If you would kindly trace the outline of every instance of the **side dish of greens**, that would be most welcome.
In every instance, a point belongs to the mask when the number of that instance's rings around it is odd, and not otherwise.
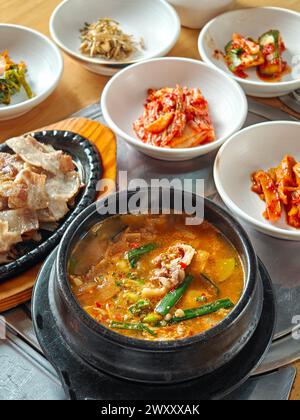
[[[8,51],[3,51],[5,52],[0,53],[0,105],[11,105],[12,96],[21,91],[22,87],[27,94],[28,99],[31,99],[34,95],[30,86],[26,79],[27,75],[27,67],[24,62],[14,63],[9,56]]]

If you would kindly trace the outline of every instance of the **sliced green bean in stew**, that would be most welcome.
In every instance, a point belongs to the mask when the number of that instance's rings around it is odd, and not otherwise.
[[[157,245],[155,244],[149,244],[140,247],[129,251],[127,255],[128,255],[128,258],[131,268],[135,268],[137,263],[141,256],[142,256],[153,251],[157,248]]]
[[[206,316],[211,314],[217,312],[222,309],[231,309],[235,306],[234,305],[229,299],[222,299],[198,308],[188,309],[183,310],[184,315],[181,317],[176,317],[176,316],[172,318],[168,321],[168,324],[173,324],[197,318],[202,316]]]
[[[169,292],[159,303],[156,308],[155,311],[161,315],[166,316],[174,306],[178,303],[193,280],[193,276],[189,275],[190,276],[187,276],[182,284],[174,290]]]
[[[153,336],[156,336],[156,333],[149,328],[144,324],[140,323],[136,324],[116,322],[112,322],[111,324],[111,328],[114,329],[127,330],[140,331],[144,331],[148,333]]]

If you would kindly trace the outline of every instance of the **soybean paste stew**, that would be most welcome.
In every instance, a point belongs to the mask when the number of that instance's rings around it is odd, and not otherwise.
[[[207,222],[197,226],[186,226],[186,215],[151,216],[147,215],[125,215],[111,218],[95,226],[77,245],[70,259],[69,266],[69,276],[73,292],[79,303],[89,315],[102,325],[129,337],[147,340],[177,340],[196,335],[210,329],[224,319],[239,301],[244,287],[244,271],[239,255],[230,242],[213,226]]]

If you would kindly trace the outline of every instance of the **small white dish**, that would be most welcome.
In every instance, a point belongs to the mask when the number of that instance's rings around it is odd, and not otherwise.
[[[237,81],[238,81],[248,95],[267,98],[281,96],[289,93],[300,88],[300,14],[290,10],[279,8],[268,7],[264,8],[258,8],[237,10],[226,13],[214,19],[205,26],[200,34],[198,44],[200,55],[204,61],[215,66],[225,72]],[[284,76],[280,82],[266,82],[261,80],[257,75],[255,69],[247,70],[248,78],[244,79],[235,76],[228,68],[220,54],[215,54],[216,50],[224,52],[225,46],[232,38],[234,32],[257,39],[263,34],[270,29],[277,29],[281,31],[287,50],[284,54],[284,58],[292,69],[291,73]]]
[[[230,210],[234,212],[237,217],[248,223],[257,230],[270,236],[282,239],[300,241],[300,231],[289,226],[286,221],[284,214],[281,220],[273,224],[265,219],[263,215],[266,208],[265,203],[252,190],[251,175],[258,170],[267,170],[277,166],[287,154],[291,155],[298,161],[300,161],[300,150],[299,146],[300,132],[300,123],[295,122],[277,121],[255,125],[247,128],[232,136],[220,150],[215,161],[214,176],[217,189],[221,197]]]
[[[168,0],[170,4],[174,6],[178,13],[180,17],[182,25],[189,28],[195,29],[199,29],[203,27],[206,23],[216,16],[230,9],[234,3],[234,0],[172,0]]]
[[[132,146],[142,153],[158,159],[170,161],[182,161],[189,160],[216,150],[234,133],[242,127],[247,117],[248,107],[246,96],[238,84],[223,72],[197,60],[178,58],[160,58],[131,66],[114,76],[106,86],[102,95],[101,104],[104,117],[111,129]],[[210,112],[216,132],[217,140],[209,144],[192,148],[178,149],[161,148],[146,144],[136,137],[133,128],[133,123],[142,115],[149,88],[174,87],[178,84],[192,88],[200,88],[209,105]]]
[[[29,100],[23,90],[12,97],[12,101],[11,105],[0,105],[0,121],[16,118],[28,112],[48,98],[58,85],[63,73],[63,60],[60,52],[53,42],[45,36],[38,32],[28,28],[20,26],[8,24],[0,24],[0,52],[7,50],[12,60],[18,63],[24,61],[28,68],[28,73],[27,78],[35,96]]]
[[[51,35],[55,42],[68,54],[79,61],[89,70],[95,73],[111,76],[130,64],[166,55],[175,45],[179,37],[181,28],[179,18],[174,8],[164,0],[65,0],[56,8],[52,15],[50,22],[50,29]],[[110,18],[119,22],[123,31],[134,36],[138,40],[143,39],[145,45],[144,49],[138,51],[125,62],[114,61],[102,58],[90,57],[81,53],[80,48],[81,43],[80,36],[80,30],[86,22],[91,23],[95,22],[99,19],[106,17]]]

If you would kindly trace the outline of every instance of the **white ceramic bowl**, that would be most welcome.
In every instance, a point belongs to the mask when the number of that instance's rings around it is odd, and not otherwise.
[[[300,231],[288,226],[284,214],[281,220],[273,224],[264,218],[265,204],[258,195],[251,191],[251,175],[256,171],[261,169],[266,170],[278,166],[282,159],[288,154],[294,156],[297,161],[300,161],[300,150],[299,146],[300,132],[300,123],[294,122],[270,122],[252,126],[241,131],[230,138],[220,150],[216,159],[214,171],[215,182],[219,193],[227,206],[240,218],[259,231],[274,237],[290,240],[300,241]]]
[[[248,9],[238,10],[226,13],[216,18],[207,24],[203,29],[199,38],[199,51],[202,58],[205,62],[212,64],[225,72],[238,81],[248,95],[260,97],[274,97],[284,95],[300,88],[300,14],[287,9],[275,8],[254,8]],[[215,50],[224,51],[225,46],[232,38],[234,32],[240,33],[245,36],[249,36],[255,39],[270,29],[277,29],[281,31],[287,50],[284,54],[285,59],[293,70],[291,74],[284,76],[281,82],[271,83],[262,81],[257,75],[255,69],[248,70],[249,78],[243,79],[235,76],[228,68],[222,58],[216,56]]]
[[[102,95],[101,103],[104,117],[109,126],[122,138],[142,153],[158,159],[172,161],[182,161],[191,159],[208,153],[219,148],[230,136],[242,127],[247,116],[248,106],[245,94],[238,84],[222,72],[199,61],[181,58],[163,58],[152,60],[129,67],[118,74],[107,84]],[[193,148],[175,149],[161,148],[145,144],[135,136],[132,124],[142,115],[149,88],[174,87],[178,84],[192,88],[199,87],[209,103],[210,112],[216,132],[217,140],[209,144]]]
[[[28,112],[45,100],[56,88],[61,78],[63,71],[63,60],[59,50],[47,37],[29,28],[14,25],[0,24],[0,51],[8,50],[10,57],[16,62],[25,61],[28,67],[28,75],[27,79],[29,82],[35,95],[32,99],[28,99],[22,88],[21,92],[13,96],[11,105],[0,105],[0,121],[16,118]]]
[[[50,22],[50,31],[53,39],[63,50],[74,58],[78,60],[89,70],[96,73],[111,76],[126,66],[130,64],[165,55],[173,48],[179,37],[181,28],[179,18],[174,8],[164,0],[65,0],[56,8],[52,15]],[[91,23],[96,21],[102,17],[108,17],[114,19],[120,23],[122,28],[126,33],[134,35],[136,39],[143,39],[145,44],[145,49],[137,52],[125,63],[99,58],[94,58],[81,54],[80,49],[80,30],[84,25],[85,22]]]
[[[234,4],[234,0],[168,0],[176,9],[180,17],[182,25],[194,29],[199,29],[203,27],[206,23],[216,16],[230,9],[230,7]]]

